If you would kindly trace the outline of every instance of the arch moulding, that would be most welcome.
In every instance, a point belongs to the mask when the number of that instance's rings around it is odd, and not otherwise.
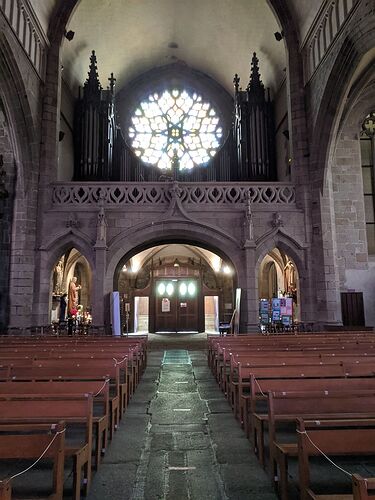
[[[153,245],[171,243],[177,241],[199,246],[209,249],[230,260],[232,263],[238,276],[243,265],[243,252],[237,241],[231,236],[226,234],[222,231],[190,221],[184,220],[173,220],[169,221],[160,221],[137,227],[123,232],[114,239],[108,249],[108,256],[104,292],[107,293],[111,291],[113,286],[113,277],[117,267],[122,258],[136,249],[140,250]]]

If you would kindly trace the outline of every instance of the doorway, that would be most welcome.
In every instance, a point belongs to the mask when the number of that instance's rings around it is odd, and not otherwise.
[[[170,280],[155,280],[155,326],[156,332],[178,332],[183,331],[194,332],[198,332],[198,284],[197,280],[191,279],[174,279]]]
[[[205,331],[211,333],[215,333],[219,331],[219,296],[204,296],[204,304],[205,326]]]
[[[365,325],[364,307],[363,294],[362,292],[341,292],[341,298],[342,318],[344,326],[357,327],[364,327]]]
[[[147,333],[149,330],[149,297],[136,296],[134,299],[134,333]]]
[[[234,270],[230,262],[209,250],[201,247],[180,243],[166,243],[150,247],[123,257],[118,264],[114,279],[114,289],[119,291],[123,306],[121,310],[123,324],[129,325],[129,332],[191,332],[218,331],[218,323],[229,321],[233,311],[234,295]]]

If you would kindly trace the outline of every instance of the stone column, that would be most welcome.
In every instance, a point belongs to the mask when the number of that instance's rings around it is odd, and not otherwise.
[[[97,241],[94,247],[95,253],[95,270],[93,270],[92,291],[92,308],[93,324],[96,325],[101,326],[105,324],[106,315],[105,306],[105,298],[104,287],[107,258],[107,247],[105,243]]]
[[[254,333],[258,331],[258,325],[259,321],[258,314],[258,302],[256,281],[255,256],[255,243],[250,240],[246,240],[244,246],[244,254],[245,268],[242,279],[239,276],[239,281],[238,283],[242,290],[240,320],[240,333]]]
[[[93,287],[92,310],[93,321],[95,325],[104,325],[106,317],[105,302],[106,304],[104,287],[107,261],[107,222],[104,207],[104,197],[101,195],[99,202],[100,208],[97,217],[97,233],[96,242],[94,247],[95,253],[95,272],[93,276]]]

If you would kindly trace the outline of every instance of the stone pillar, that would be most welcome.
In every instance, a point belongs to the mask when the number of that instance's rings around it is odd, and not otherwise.
[[[246,240],[244,247],[244,254],[245,268],[242,278],[240,275],[238,284],[242,291],[241,303],[240,322],[240,333],[253,333],[258,332],[258,325],[259,321],[257,289],[256,264],[255,261],[255,243],[250,240]]]
[[[104,207],[104,197],[101,195],[99,202],[100,209],[97,215],[97,233],[96,242],[94,247],[95,253],[95,273],[93,273],[93,287],[92,310],[93,321],[95,325],[104,325],[106,321],[106,310],[105,305],[107,304],[105,298],[105,282],[107,251],[107,226],[108,228]]]
[[[93,270],[92,289],[92,310],[93,324],[96,325],[101,326],[105,324],[106,315],[105,306],[105,297],[104,288],[107,254],[107,249],[106,244],[101,244],[97,242],[94,247],[95,253],[95,270]]]

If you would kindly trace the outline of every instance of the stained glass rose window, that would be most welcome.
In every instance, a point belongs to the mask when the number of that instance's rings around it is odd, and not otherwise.
[[[217,113],[213,106],[196,93],[190,94],[187,90],[175,90],[152,94],[137,107],[131,119],[131,124],[128,132],[132,147],[136,155],[144,162],[158,167],[164,170],[171,169],[174,159],[178,158],[178,165],[181,170],[191,170],[194,166],[205,164],[214,157],[220,145],[224,133]]]

